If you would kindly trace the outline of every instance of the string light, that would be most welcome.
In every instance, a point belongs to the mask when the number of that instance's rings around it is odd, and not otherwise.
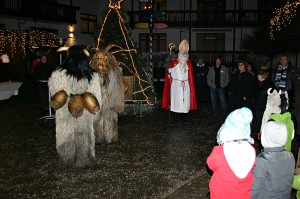
[[[274,36],[274,31],[279,31],[281,30],[291,23],[292,19],[296,16],[297,8],[300,4],[300,0],[296,2],[292,2],[288,1],[284,6],[280,8],[276,8],[274,13],[275,15],[275,17],[270,20],[270,35],[271,39],[275,39]]]
[[[0,29],[0,54],[3,54],[5,48],[6,49],[10,49],[10,52],[6,52],[4,53],[9,53],[11,57],[15,56],[17,52],[17,49],[20,49],[21,53],[25,56],[25,51],[26,39],[27,35],[29,36],[29,40],[27,44],[29,44],[29,46],[48,47],[58,47],[54,38],[56,34],[42,30],[30,30],[29,32],[16,30],[2,29]]]
[[[100,42],[104,40],[101,37],[105,26],[107,21],[108,15],[109,17],[110,12],[114,11],[117,13],[118,17],[118,23],[124,39],[126,47],[122,49],[126,49],[125,50],[121,50],[117,52],[127,52],[129,56],[129,58],[133,67],[133,70],[131,69],[125,64],[121,62],[121,64],[127,68],[135,77],[137,79],[139,90],[138,90],[132,93],[134,94],[141,93],[144,97],[146,99],[136,100],[127,100],[125,101],[140,102],[146,102],[150,105],[155,105],[153,104],[152,104],[149,96],[147,96],[146,91],[149,90],[154,91],[153,87],[149,81],[142,78],[139,74],[137,70],[137,67],[133,59],[132,52],[137,53],[135,49],[131,49],[129,45],[134,46],[133,42],[129,37],[128,40],[126,35],[129,35],[129,32],[125,25],[123,17],[122,17],[120,9],[121,9],[121,3],[125,0],[120,0],[116,3],[118,4],[112,2],[112,0],[109,0],[108,10],[104,18],[102,27],[101,27],[98,39],[97,49],[99,49]],[[147,78],[147,74],[143,66],[142,68],[142,69],[144,73]],[[142,83],[145,83],[149,85],[144,87],[143,87]]]

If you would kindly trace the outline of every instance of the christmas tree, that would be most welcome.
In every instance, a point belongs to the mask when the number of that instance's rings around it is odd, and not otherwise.
[[[104,49],[110,44],[114,44],[119,46],[122,50],[118,49],[118,50],[114,52],[114,55],[119,62],[123,72],[123,76],[134,76],[133,101],[147,102],[147,103],[151,104],[155,102],[155,94],[153,84],[151,79],[152,75],[146,67],[146,60],[141,57],[141,53],[139,53],[131,39],[131,34],[129,30],[129,24],[125,21],[127,16],[123,10],[120,5],[122,1],[118,1],[118,4],[112,3],[110,0],[108,7],[104,12],[103,17],[103,21],[98,30],[96,34],[98,46],[97,44],[97,49]]]

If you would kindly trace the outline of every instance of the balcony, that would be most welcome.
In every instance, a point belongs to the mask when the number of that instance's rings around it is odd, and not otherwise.
[[[71,6],[57,3],[46,2],[34,0],[29,3],[28,0],[0,0],[0,11],[1,15],[5,15],[9,16],[27,18],[31,18],[35,20],[43,20],[57,22],[62,22],[72,24],[76,24],[76,12],[80,7]]]
[[[168,27],[200,27],[206,26],[211,27],[220,26],[218,27],[235,26],[256,26],[262,24],[267,24],[273,16],[273,11],[259,10],[230,10],[214,12],[203,12],[192,10],[193,11],[173,10],[171,11],[165,11],[163,16],[154,16],[154,22],[159,23],[164,23],[168,25]],[[149,22],[149,16],[147,16],[147,12],[139,11],[131,11],[128,13],[130,17],[130,21],[131,25],[138,23],[145,23]]]

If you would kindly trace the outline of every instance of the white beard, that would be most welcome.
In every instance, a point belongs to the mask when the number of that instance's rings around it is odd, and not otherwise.
[[[187,63],[188,57],[189,57],[187,53],[186,54],[182,54],[181,52],[178,53],[179,67],[180,69],[182,74],[185,73],[186,73],[187,69],[188,65],[187,67]]]

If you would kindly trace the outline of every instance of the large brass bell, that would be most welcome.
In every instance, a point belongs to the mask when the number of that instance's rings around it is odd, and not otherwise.
[[[66,103],[67,99],[67,95],[66,91],[62,90],[58,91],[57,93],[55,93],[50,102],[50,105],[55,111],[62,107]]]
[[[91,113],[94,114],[98,111],[100,110],[99,102],[98,101],[95,96],[91,93],[89,92],[85,92],[83,95],[83,99],[85,108]]]
[[[83,99],[81,95],[77,94],[77,95],[72,96],[68,104],[68,109],[72,116],[77,117],[75,118],[82,116],[84,109],[84,103]]]

